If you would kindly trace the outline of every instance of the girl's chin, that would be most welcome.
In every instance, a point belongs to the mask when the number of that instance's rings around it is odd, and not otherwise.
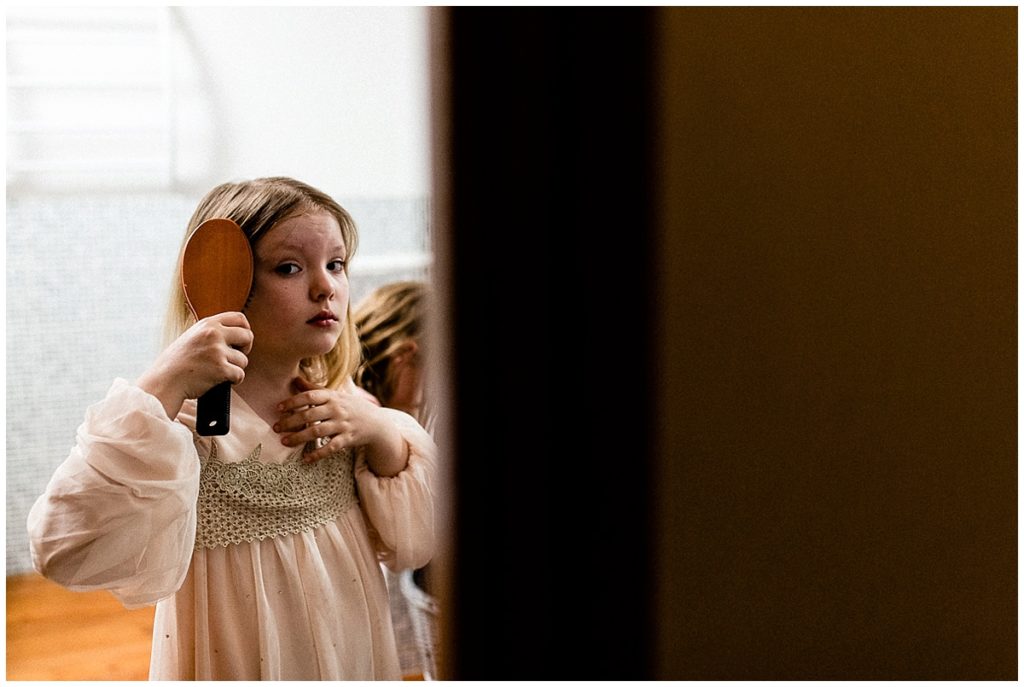
[[[306,358],[325,355],[335,348],[337,341],[337,336],[328,343],[322,346],[311,346],[306,349],[305,354],[301,357]]]
[[[333,337],[326,337],[320,342],[303,342],[305,345],[291,347],[280,352],[281,356],[291,359],[295,359],[302,360],[324,355],[333,350],[339,337],[335,336]]]
[[[340,337],[340,333],[336,331],[332,332],[324,332],[323,341],[324,342],[322,346],[316,347],[317,352],[311,355],[325,355],[335,348]]]

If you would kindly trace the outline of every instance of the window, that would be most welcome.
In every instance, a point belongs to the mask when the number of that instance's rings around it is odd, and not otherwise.
[[[169,189],[174,177],[174,143],[169,10],[165,8],[58,8],[20,8],[7,10],[8,190],[16,192],[64,192],[77,189]]]

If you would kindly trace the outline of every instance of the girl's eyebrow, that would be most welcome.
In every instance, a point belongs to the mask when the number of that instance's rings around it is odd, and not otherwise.
[[[290,252],[299,253],[303,252],[304,248],[303,244],[295,242],[286,242],[284,243],[267,247],[267,253],[271,255],[284,252]],[[327,252],[333,254],[338,254],[347,255],[347,251],[345,245],[340,242],[329,247]]]

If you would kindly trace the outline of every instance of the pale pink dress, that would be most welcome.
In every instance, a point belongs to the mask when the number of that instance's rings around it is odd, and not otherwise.
[[[237,394],[232,394],[231,433],[212,442],[193,433],[195,402],[188,402],[176,421],[169,420],[157,399],[123,380],[116,380],[104,400],[88,409],[75,446],[31,510],[28,521],[33,563],[38,572],[74,590],[108,589],[129,608],[157,603],[150,680],[225,679],[393,680],[401,678],[385,583],[378,560],[394,570],[422,567],[430,559],[434,542],[432,480],[437,449],[429,435],[407,414],[386,409],[410,447],[408,467],[396,476],[382,479],[371,472],[358,452],[333,456],[314,468],[299,465],[295,449],[281,445],[279,437]],[[274,502],[271,516],[239,518],[253,492]],[[235,509],[222,512],[218,494],[235,494]],[[314,494],[312,506],[302,500]]]

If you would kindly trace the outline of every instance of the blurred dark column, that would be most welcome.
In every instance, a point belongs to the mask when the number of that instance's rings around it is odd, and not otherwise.
[[[653,631],[649,607],[650,572],[649,469],[651,446],[650,345],[651,187],[648,175],[650,147],[650,11],[625,9],[454,8],[434,11],[447,37],[435,55],[449,92],[446,148],[437,154],[448,192],[437,233],[447,273],[453,414],[454,482],[457,494],[450,582],[454,617],[449,677],[460,679],[633,679],[649,676]]]

